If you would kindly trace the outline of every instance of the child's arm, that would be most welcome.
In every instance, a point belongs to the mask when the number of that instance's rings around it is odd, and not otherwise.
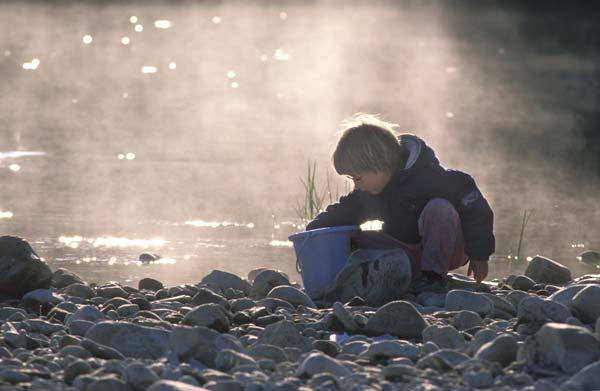
[[[364,220],[364,214],[361,199],[364,195],[357,191],[354,191],[342,197],[341,196],[338,202],[330,205],[305,227],[308,230],[327,227],[350,225],[356,225],[361,224]]]
[[[451,200],[460,216],[463,233],[465,241],[465,253],[472,261],[487,261],[489,257],[495,250],[495,238],[493,232],[493,212],[484,196],[483,196],[472,177],[465,173],[453,170],[446,170],[452,181],[450,185],[452,191]]]

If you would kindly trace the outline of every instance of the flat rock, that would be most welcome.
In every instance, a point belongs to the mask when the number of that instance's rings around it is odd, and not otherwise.
[[[570,309],[572,304],[573,297],[582,290],[588,286],[590,286],[593,284],[581,284],[579,285],[573,285],[566,287],[562,288],[550,295],[547,299],[561,304],[565,306]]]
[[[227,299],[221,295],[216,293],[211,290],[207,288],[202,287],[198,288],[198,292],[193,297],[191,303],[192,305],[196,306],[204,304],[212,303],[221,305],[224,308],[229,308],[229,303]]]
[[[75,283],[84,284],[83,279],[79,275],[64,268],[58,268],[53,272],[52,277],[52,283],[51,281],[52,286],[58,289],[61,289]]]
[[[262,344],[274,345],[282,348],[291,347],[299,348],[302,352],[306,352],[312,348],[312,344],[310,339],[302,335],[291,322],[284,320],[268,325],[260,334],[258,339],[255,344],[257,345]]]
[[[477,352],[474,357],[492,362],[499,362],[502,366],[506,366],[516,360],[518,347],[517,339],[513,336],[508,334],[503,334],[498,336],[491,341],[484,344]]]
[[[350,370],[338,361],[320,352],[318,353],[311,353],[304,359],[296,371],[296,377],[304,376],[311,377],[323,373],[330,373],[339,378],[340,377],[348,376],[352,374]]]
[[[284,273],[278,271],[267,269],[261,271],[254,277],[250,293],[250,297],[261,298],[266,296],[272,289],[278,286],[286,285],[290,285],[290,282],[288,278]]]
[[[315,304],[309,296],[305,293],[295,287],[282,285],[274,288],[267,294],[267,297],[274,298],[286,301],[295,306],[302,305],[311,308],[316,308]]]
[[[197,306],[186,314],[182,321],[182,324],[193,326],[201,326],[211,328],[221,332],[227,332],[230,327],[230,321],[226,310],[220,305],[212,303],[208,303]]]
[[[379,308],[374,315],[370,317],[365,327],[365,331],[372,335],[377,335],[390,334],[402,338],[413,338],[420,339],[422,336],[422,331],[429,325],[412,304],[406,301],[393,301]]]
[[[230,335],[220,333],[208,328],[199,326],[195,327],[191,327],[177,326],[171,332],[169,338],[169,345],[181,360],[188,361],[193,359],[197,360],[210,367],[214,367],[217,353],[221,350],[226,349],[230,349],[241,352],[246,352],[240,342]]]
[[[71,322],[79,320],[89,321],[94,322],[101,320],[107,319],[107,316],[96,308],[95,306],[89,305],[85,305],[67,317],[65,325],[69,326]]]
[[[215,369],[226,372],[239,365],[249,365],[257,367],[256,361],[251,357],[243,353],[230,349],[223,349],[218,352],[215,359]]]
[[[235,289],[244,292],[244,295],[248,296],[250,292],[251,286],[249,282],[245,280],[234,274],[227,272],[218,270],[214,270],[204,277],[198,285],[205,285],[212,289],[215,289],[224,292],[229,288]]]
[[[528,291],[532,289],[536,283],[534,280],[526,276],[521,275],[517,275],[512,282],[512,288],[517,290]]]
[[[431,368],[444,370],[451,369],[464,362],[468,360],[469,356],[451,349],[441,349],[426,355],[417,362],[417,368]]]
[[[169,332],[162,329],[141,326],[125,322],[115,322],[107,321],[95,325],[88,330],[85,337],[98,343],[114,348],[127,357],[157,359],[165,356],[169,350]]]
[[[47,289],[51,286],[52,272],[48,265],[43,261],[39,257],[27,241],[21,238],[12,236],[2,236],[0,239],[0,294],[6,296],[13,298],[20,298],[27,292],[38,289]]]
[[[96,294],[101,297],[108,298],[114,298],[116,297],[127,298],[130,294],[120,286],[116,285],[105,285],[107,286],[97,287]]]
[[[593,334],[586,329],[582,327],[550,322],[541,327],[534,336],[528,337],[524,344],[519,348],[517,357],[519,361],[524,360],[530,365],[557,369],[568,374],[573,374],[579,371],[589,364],[600,358],[600,349],[597,341]]]
[[[475,312],[482,316],[494,316],[494,304],[489,298],[482,294],[463,290],[457,289],[455,290],[451,290],[446,296],[445,308],[450,311],[469,310]]]
[[[600,316],[600,286],[596,285],[589,285],[574,295],[572,302],[572,306],[578,315],[579,318],[584,322],[593,324]]]
[[[567,267],[557,262],[545,257],[537,255],[529,263],[524,274],[533,280],[538,283],[561,285],[567,283],[572,280],[571,273]]]

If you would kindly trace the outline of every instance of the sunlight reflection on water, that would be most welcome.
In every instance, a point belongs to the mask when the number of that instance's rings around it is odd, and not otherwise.
[[[131,239],[123,237],[119,237],[109,236],[93,238],[87,238],[77,235],[75,236],[61,236],[58,238],[58,242],[72,248],[78,248],[83,242],[90,244],[94,247],[120,248],[131,247],[135,247],[145,249],[152,247],[155,248],[161,248],[166,242],[163,238],[141,239]]]
[[[204,227],[208,228],[229,227],[229,226],[236,227],[245,227],[249,229],[253,229],[255,227],[254,223],[239,223],[226,221],[218,222],[212,221],[194,220],[184,222],[185,225],[189,225],[191,226],[204,228]]]

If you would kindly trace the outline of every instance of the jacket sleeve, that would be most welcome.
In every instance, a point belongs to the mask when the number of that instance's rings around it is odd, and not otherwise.
[[[487,201],[478,188],[472,177],[465,173],[453,170],[447,170],[448,175],[452,178],[451,183],[452,192],[451,199],[460,217],[465,243],[465,252],[468,257],[472,259],[483,260],[488,260],[490,255],[495,252],[495,238],[493,232],[493,212]]]
[[[362,223],[365,216],[361,200],[361,194],[356,190],[340,198],[338,202],[330,205],[325,210],[315,217],[311,222],[307,224],[306,229],[309,230],[320,228],[349,225],[357,225]]]

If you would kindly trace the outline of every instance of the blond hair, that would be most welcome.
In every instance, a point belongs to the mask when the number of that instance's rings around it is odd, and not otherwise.
[[[332,157],[333,162],[336,172],[341,175],[349,175],[353,176],[370,172],[385,172],[392,173],[404,159],[403,153],[394,129],[398,125],[381,120],[377,115],[358,113],[342,123],[342,133]]]

